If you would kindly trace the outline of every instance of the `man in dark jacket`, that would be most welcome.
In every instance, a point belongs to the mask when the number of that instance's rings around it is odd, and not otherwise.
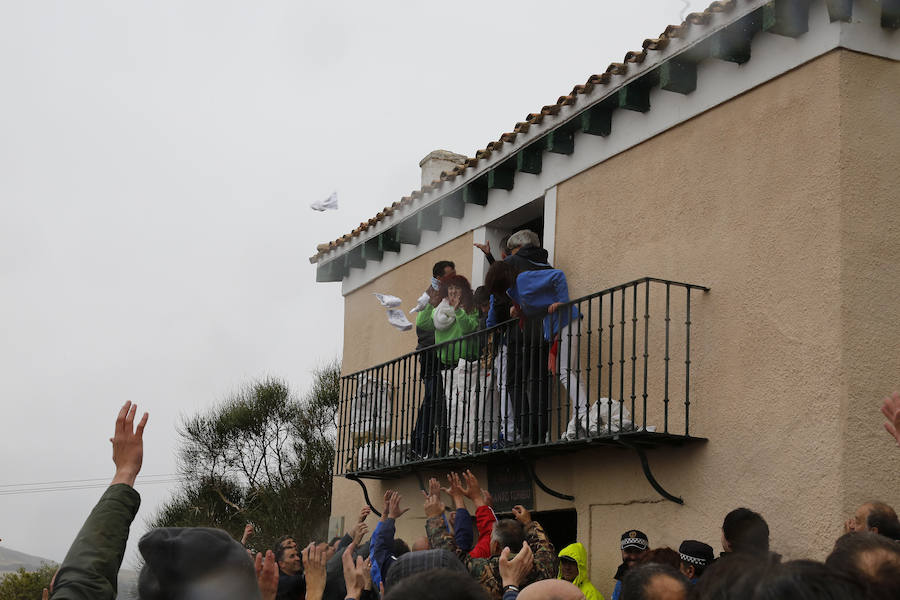
[[[508,383],[509,393],[516,415],[516,421],[525,443],[538,444],[545,442],[550,420],[550,377],[547,367],[549,359],[550,345],[544,338],[543,317],[525,318],[512,306],[509,316],[522,319],[520,328],[511,329],[508,344]],[[541,247],[537,234],[529,230],[522,230],[513,234],[506,243],[511,254],[503,261],[512,266],[516,276],[522,272],[551,269],[547,251]],[[512,281],[506,289],[514,286]]]
[[[412,458],[419,458],[434,455],[434,444],[439,441],[438,455],[444,455],[447,451],[446,429],[442,425],[444,411],[443,392],[440,376],[440,362],[435,349],[425,350],[435,345],[434,331],[417,327],[416,331],[418,342],[416,348],[419,352],[420,374],[424,389],[423,400],[414,427],[412,443]],[[442,279],[456,275],[455,264],[450,261],[438,261],[433,267],[431,283],[425,291],[434,307],[438,304],[437,294]],[[436,428],[441,432],[439,439],[435,439],[434,432]]]
[[[120,411],[116,421],[115,433],[111,440],[113,447],[113,460],[116,466],[115,477],[90,514],[76,537],[56,575],[52,593],[53,600],[113,600],[117,594],[117,578],[124,554],[130,526],[140,505],[140,495],[132,488],[141,467],[143,453],[142,436],[148,417],[146,412],[134,430],[134,419],[137,407],[127,401]]]

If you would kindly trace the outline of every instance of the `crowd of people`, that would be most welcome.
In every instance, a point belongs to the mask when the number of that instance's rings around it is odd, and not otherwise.
[[[221,530],[208,528],[155,528],[144,535],[138,545],[143,562],[137,589],[141,600],[228,600],[232,599],[295,600],[360,600],[364,598],[459,600],[603,599],[590,579],[587,551],[581,543],[570,544],[558,552],[544,530],[525,507],[515,506],[511,518],[498,518],[491,507],[491,497],[471,471],[448,474],[446,488],[432,478],[423,492],[424,534],[410,545],[396,536],[395,522],[408,511],[399,492],[386,491],[382,515],[367,543],[369,506],[362,509],[353,528],[341,538],[300,547],[290,534],[279,539],[274,549],[255,553],[244,547],[253,531],[248,526],[240,543]],[[900,521],[892,507],[880,502],[866,502],[849,518],[826,561],[800,560],[784,561],[770,547],[770,528],[761,515],[745,507],[728,512],[722,523],[722,553],[717,559],[710,544],[696,540],[684,540],[678,548],[652,548],[647,534],[637,528],[625,531],[619,542],[623,562],[616,571],[613,600],[745,599],[814,598],[849,600],[900,598]],[[129,402],[119,411],[112,440],[115,469],[114,479],[84,523],[45,595],[55,600],[113,600],[129,531],[141,500],[133,487],[143,460],[143,433],[149,415],[145,414],[135,425],[136,407]],[[900,393],[884,399],[885,427],[900,445]]]
[[[575,440],[580,427],[587,428],[588,398],[582,380],[568,368],[570,354],[577,351],[577,337],[572,328],[582,317],[576,305],[571,305],[565,273],[551,265],[536,233],[526,228],[501,239],[501,260],[494,259],[489,244],[475,244],[484,252],[490,265],[483,285],[475,289],[466,278],[456,272],[454,262],[444,260],[436,262],[423,297],[430,299],[416,316],[417,347],[420,372],[424,392],[411,439],[410,458],[417,459],[472,451],[474,443],[489,449],[513,445],[541,443],[547,439],[550,422],[551,383],[556,377],[568,392],[571,416],[565,436]],[[470,335],[515,320],[518,325],[492,329],[490,336]]]

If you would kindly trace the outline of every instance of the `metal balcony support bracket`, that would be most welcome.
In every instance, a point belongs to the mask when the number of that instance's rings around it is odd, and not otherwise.
[[[679,505],[684,505],[684,500],[680,497],[676,496],[666,491],[659,483],[652,474],[645,451],[641,448],[620,440],[619,443],[626,448],[636,451],[641,462],[642,469],[646,478],[651,485],[662,497]]]
[[[423,492],[427,492],[428,488],[426,487],[425,482],[420,472],[416,470],[414,473],[418,481],[419,486],[420,488]]]
[[[561,493],[549,488],[537,475],[536,470],[532,461],[525,461],[528,466],[532,479],[537,486],[546,493],[560,499],[574,502],[575,498],[574,496]]]
[[[351,474],[346,474],[345,477],[349,480],[357,482],[361,486],[366,504],[368,505],[371,510],[376,516],[381,517],[382,515],[372,504],[370,500],[368,492],[365,484],[360,478],[355,475]]]

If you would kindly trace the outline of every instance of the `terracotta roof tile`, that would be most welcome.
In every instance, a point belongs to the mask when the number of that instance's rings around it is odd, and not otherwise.
[[[626,54],[624,60],[627,63],[635,63],[639,64],[643,62],[646,57],[646,50],[640,51],[631,51]]]
[[[690,13],[680,25],[668,25],[658,38],[648,38],[644,40],[641,51],[629,51],[621,63],[611,63],[603,73],[591,75],[584,84],[576,85],[568,95],[559,97],[556,104],[543,106],[539,113],[530,113],[523,122],[517,123],[513,131],[502,134],[499,140],[488,143],[485,148],[477,151],[474,157],[467,159],[464,164],[458,165],[448,172],[442,172],[439,179],[423,186],[385,208],[367,223],[363,223],[350,234],[342,236],[333,241],[317,245],[317,254],[309,259],[314,263],[326,253],[346,243],[386,217],[393,215],[397,208],[408,205],[423,195],[439,186],[442,181],[451,180],[464,173],[466,169],[476,167],[481,159],[487,159],[506,142],[513,143],[519,133],[527,133],[531,125],[540,125],[547,115],[557,115],[563,106],[576,104],[578,95],[590,93],[598,85],[609,85],[613,75],[626,75],[628,71],[628,64],[641,64],[646,58],[648,51],[663,51],[669,44],[671,39],[682,37],[691,26],[707,26],[714,14],[731,11],[737,6],[737,0],[718,0],[713,2],[702,12]]]

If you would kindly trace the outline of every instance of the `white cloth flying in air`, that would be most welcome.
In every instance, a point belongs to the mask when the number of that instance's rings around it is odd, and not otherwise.
[[[402,300],[395,296],[387,294],[373,293],[382,305],[388,308],[394,308],[398,307],[402,304]]]
[[[409,311],[410,314],[414,314],[423,310],[424,310],[430,299],[429,293],[424,293],[418,298],[416,306]]]
[[[394,308],[388,308],[387,311],[388,320],[391,325],[402,331],[407,331],[412,329],[413,325],[406,317],[402,310]]]
[[[310,207],[316,211],[323,212],[326,210],[337,210],[338,208],[337,192],[335,190],[329,197],[324,200],[311,202]]]

